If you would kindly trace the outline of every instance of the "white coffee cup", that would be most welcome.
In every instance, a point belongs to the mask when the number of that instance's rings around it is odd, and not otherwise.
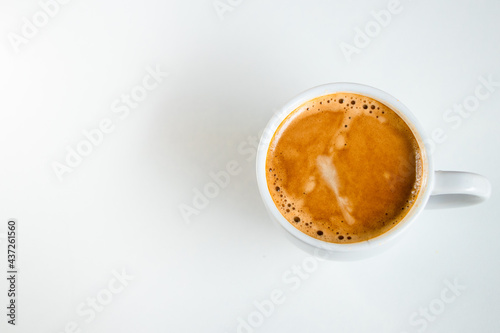
[[[392,96],[378,89],[365,85],[353,83],[331,83],[312,88],[301,93],[284,105],[279,112],[274,115],[267,125],[261,138],[256,158],[257,183],[264,202],[273,219],[296,245],[310,253],[319,256],[335,260],[346,260],[366,258],[379,253],[391,245],[414,223],[421,211],[425,208],[444,208],[465,206],[482,202],[489,198],[491,191],[490,181],[481,175],[466,172],[448,171],[435,171],[431,156],[425,146],[426,138],[425,133],[415,117],[401,102]],[[286,117],[299,106],[312,99],[337,92],[355,93],[369,97],[383,103],[397,113],[408,125],[416,138],[420,148],[422,157],[422,180],[420,192],[414,204],[402,221],[388,231],[374,238],[362,242],[341,244],[322,241],[300,231],[284,218],[273,201],[267,185],[266,174],[266,158],[270,143],[277,128]]]

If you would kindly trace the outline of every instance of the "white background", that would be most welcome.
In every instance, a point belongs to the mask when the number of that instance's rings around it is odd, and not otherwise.
[[[348,62],[338,44],[353,43],[356,27],[363,29],[373,18],[370,13],[387,8],[389,1],[232,1],[232,9],[219,16],[212,1],[73,1],[60,7],[58,13],[16,52],[8,37],[10,33],[20,34],[25,21],[41,10],[37,1],[9,2],[2,0],[0,7],[0,233],[5,235],[8,218],[19,219],[18,326],[12,327],[6,323],[7,283],[0,272],[0,332],[65,332],[66,324],[75,322],[80,332],[237,332],[238,318],[247,319],[275,288],[286,297],[254,332],[415,332],[423,326],[410,324],[412,313],[437,302],[449,279],[467,288],[426,325],[425,332],[500,332],[499,197],[500,178],[499,87],[455,128],[442,118],[446,110],[472,96],[481,76],[500,82],[500,3],[496,1],[401,1],[402,11]],[[424,212],[402,242],[380,256],[360,262],[322,262],[296,289],[282,277],[295,265],[301,266],[307,254],[294,247],[271,222],[256,188],[254,160],[237,151],[251,136],[256,137],[276,110],[296,94],[318,84],[347,80],[375,86],[397,97],[412,110],[429,134],[441,127],[447,138],[434,149],[436,169],[473,171],[488,176],[494,188],[489,202],[468,208]],[[59,181],[51,164],[64,161],[68,146],[75,148],[84,138],[82,132],[95,129],[104,117],[113,120],[114,128],[83,162]],[[223,170],[231,159],[238,162],[242,171],[187,224],[178,210],[181,204],[192,205],[194,191],[211,182],[210,173]],[[170,73],[124,120],[111,110],[112,103],[141,83],[148,66]],[[114,271],[124,271],[135,278],[92,319],[77,314],[77,308],[92,298],[105,295]],[[0,239],[0,270],[6,272],[6,240]]]

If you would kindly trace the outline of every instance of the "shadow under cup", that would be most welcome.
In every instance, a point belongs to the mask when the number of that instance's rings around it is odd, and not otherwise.
[[[307,252],[321,258],[336,260],[352,260],[361,259],[375,255],[386,249],[408,228],[425,206],[430,196],[434,174],[430,157],[427,153],[421,133],[424,133],[413,114],[398,100],[385,92],[369,86],[352,83],[333,83],[312,88],[300,94],[291,100],[273,116],[267,125],[262,135],[257,154],[256,161],[257,179],[259,190],[268,211],[272,218],[293,243]],[[335,93],[349,93],[362,95],[380,102],[396,113],[409,127],[419,147],[421,160],[421,180],[419,193],[413,205],[402,219],[392,228],[378,236],[364,241],[353,243],[333,243],[317,239],[306,234],[296,228],[284,217],[276,206],[269,191],[266,176],[266,160],[269,147],[275,132],[288,115],[306,102],[316,98]]]

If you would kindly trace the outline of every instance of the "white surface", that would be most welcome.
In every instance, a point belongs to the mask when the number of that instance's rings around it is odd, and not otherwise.
[[[419,308],[437,304],[447,280],[456,280],[467,288],[427,325],[425,332],[500,332],[499,203],[500,87],[455,129],[442,119],[445,111],[474,93],[480,75],[500,81],[499,2],[433,1],[402,1],[403,11],[348,63],[339,48],[341,42],[352,43],[355,29],[373,20],[369,12],[386,8],[389,1],[243,1],[220,20],[211,1],[71,1],[16,54],[7,37],[8,32],[20,33],[23,17],[30,17],[40,9],[37,1],[0,3],[1,40],[0,177],[0,234],[5,233],[7,218],[19,219],[19,323],[14,329],[6,324],[5,309],[1,311],[1,332],[64,332],[66,324],[74,320],[82,332],[237,332],[238,317],[245,318],[255,310],[254,302],[269,298],[274,289],[283,291],[285,299],[255,332],[417,332],[408,319]],[[268,217],[258,193],[251,150],[241,155],[237,148],[251,136],[257,136],[277,108],[299,92],[316,85],[336,81],[353,81],[375,86],[399,98],[417,116],[429,133],[441,127],[447,136],[434,152],[435,169],[464,170],[486,175],[493,184],[491,200],[481,205],[461,209],[424,212],[403,241],[379,257],[352,263],[321,262],[293,291],[289,269],[311,260],[277,231]],[[59,182],[50,164],[64,159],[67,145],[75,146],[84,138],[81,131],[93,129],[108,116],[116,127],[73,172]],[[230,160],[236,160],[243,170],[187,226],[179,212],[179,204],[191,204],[194,188],[200,189],[211,181],[209,173],[224,169]],[[111,111],[111,103],[143,81],[147,67],[157,65],[171,74],[123,121]],[[113,278],[113,271],[123,269],[135,279],[89,322],[75,312],[82,302],[103,292]],[[7,303],[5,278],[0,280],[0,304]],[[1,239],[0,270],[5,272],[5,240]]]

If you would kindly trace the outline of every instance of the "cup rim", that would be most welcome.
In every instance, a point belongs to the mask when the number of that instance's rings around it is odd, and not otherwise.
[[[427,153],[425,132],[416,118],[406,106],[393,96],[379,89],[363,84],[347,82],[334,82],[320,85],[301,92],[286,103],[271,119],[266,126],[259,143],[256,158],[257,181],[260,193],[267,208],[276,222],[289,233],[298,239],[316,248],[333,252],[354,252],[382,246],[392,242],[407,230],[424,208],[430,196],[434,180],[434,169],[431,155]],[[422,184],[416,201],[410,210],[400,222],[388,231],[376,237],[364,241],[353,243],[333,243],[317,239],[302,232],[296,228],[283,216],[275,205],[268,188],[266,176],[266,158],[270,143],[277,128],[288,115],[305,102],[318,97],[339,92],[354,93],[366,96],[376,100],[386,105],[399,115],[407,124],[417,140],[421,152],[422,164]]]

